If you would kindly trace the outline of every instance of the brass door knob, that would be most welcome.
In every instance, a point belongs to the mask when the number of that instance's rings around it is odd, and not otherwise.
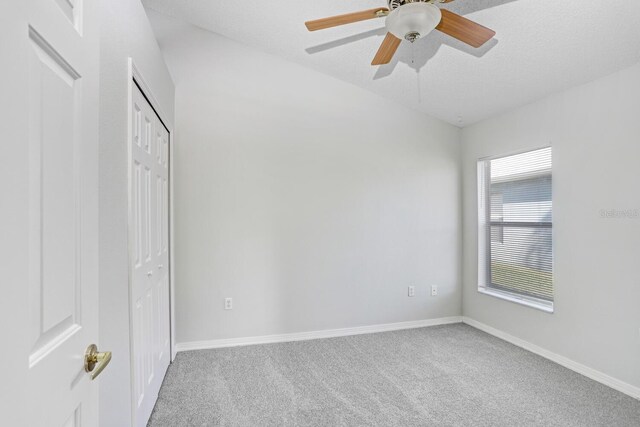
[[[94,344],[89,345],[85,352],[84,367],[86,372],[90,373],[90,377],[93,381],[105,368],[109,363],[112,357],[112,353],[108,351],[106,352],[98,352],[97,346]]]

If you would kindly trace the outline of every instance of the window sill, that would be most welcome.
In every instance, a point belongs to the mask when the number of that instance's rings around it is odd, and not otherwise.
[[[501,299],[519,304],[536,309],[549,313],[553,313],[554,309],[553,302],[545,302],[533,299],[528,298],[518,295],[513,294],[492,289],[488,289],[483,287],[478,287],[478,292],[484,294],[492,296]]]

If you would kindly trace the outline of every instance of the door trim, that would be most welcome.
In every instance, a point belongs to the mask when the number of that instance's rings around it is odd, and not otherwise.
[[[170,335],[170,362],[174,361],[177,353],[175,339],[175,309],[174,298],[175,294],[174,279],[174,201],[173,194],[174,190],[173,167],[173,134],[174,130],[165,113],[154,95],[153,91],[131,57],[128,57],[127,85],[128,89],[127,105],[127,164],[128,186],[127,190],[128,204],[127,212],[128,244],[129,315],[131,312],[133,276],[132,256],[134,249],[134,243],[131,231],[133,227],[133,219],[131,214],[132,192],[132,176],[131,172],[133,160],[132,151],[133,143],[132,132],[133,128],[132,117],[133,94],[136,87],[138,87],[169,133],[168,174],[169,178],[168,201],[168,234],[169,268],[168,273],[170,294],[169,299]],[[129,322],[130,366],[134,367],[133,352],[133,325],[130,317]],[[131,368],[130,386],[132,391],[132,425],[135,424],[134,380],[134,372]]]

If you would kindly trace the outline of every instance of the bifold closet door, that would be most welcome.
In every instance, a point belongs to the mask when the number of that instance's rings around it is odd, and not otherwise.
[[[134,84],[132,112],[132,161],[130,199],[131,203],[132,263],[131,305],[134,400],[136,427],[146,425],[157,398],[159,390],[170,361],[169,274],[168,243],[169,133],[137,86]]]

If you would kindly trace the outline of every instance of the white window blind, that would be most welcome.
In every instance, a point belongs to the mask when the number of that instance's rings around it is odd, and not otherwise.
[[[553,258],[552,235],[552,152],[550,147],[505,157],[482,160],[478,163],[479,269],[479,291],[549,311],[553,311]]]

